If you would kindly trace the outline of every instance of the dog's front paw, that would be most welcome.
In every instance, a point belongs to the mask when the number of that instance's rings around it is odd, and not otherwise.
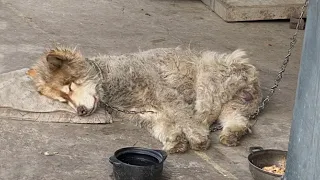
[[[180,142],[174,145],[172,144],[165,145],[163,149],[164,150],[169,153],[171,154],[176,153],[183,153],[187,151],[188,149],[188,143],[186,142]]]
[[[169,138],[164,144],[163,150],[171,154],[174,153],[183,153],[187,151],[188,149],[188,142],[185,137],[184,134],[183,135],[179,135],[173,138],[174,139]]]
[[[236,136],[233,134],[232,134],[227,135],[221,134],[219,138],[220,142],[224,145],[231,147],[232,146],[238,146],[240,143],[237,137],[238,136]]]
[[[201,124],[192,124],[192,126],[185,126],[183,130],[186,135],[187,140],[189,141],[190,147],[191,149],[196,150],[205,150],[209,148],[210,144],[209,134],[209,130],[208,126]]]
[[[189,141],[191,149],[196,150],[204,150],[208,149],[208,148],[210,145],[210,140],[208,135],[203,135],[196,133],[197,134],[193,134],[190,138],[189,136]]]
[[[220,142],[225,145],[230,147],[233,146],[238,146],[240,143],[240,138],[246,134],[247,134],[247,130],[245,128],[237,131],[232,131],[228,129],[224,129],[221,133],[219,137]]]

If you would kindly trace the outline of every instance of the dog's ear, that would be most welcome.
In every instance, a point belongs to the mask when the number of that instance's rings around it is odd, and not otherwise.
[[[53,54],[48,54],[46,58],[48,63],[49,63],[49,67],[52,69],[57,69],[61,68],[64,62],[65,61],[67,60],[63,57],[59,55]]]
[[[79,52],[74,49],[73,50],[68,48],[58,47],[57,47],[46,52],[46,59],[50,69],[52,70],[56,70],[61,68],[69,64],[76,63],[80,62],[82,59],[80,52]]]

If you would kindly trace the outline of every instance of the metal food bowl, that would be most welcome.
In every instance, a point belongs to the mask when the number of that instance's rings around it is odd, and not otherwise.
[[[279,165],[280,160],[287,157],[287,151],[278,150],[272,149],[267,149],[265,150],[261,147],[250,147],[250,153],[248,157],[249,164],[249,168],[252,175],[255,180],[281,180],[283,179],[283,175],[276,174],[265,171],[262,168],[266,166]]]

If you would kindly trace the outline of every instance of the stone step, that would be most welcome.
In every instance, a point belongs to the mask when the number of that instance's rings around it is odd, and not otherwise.
[[[245,21],[270,20],[290,19],[292,13],[300,13],[302,7],[305,1],[306,0],[202,0],[202,2],[208,6],[212,10],[217,14],[224,20],[228,22]]]

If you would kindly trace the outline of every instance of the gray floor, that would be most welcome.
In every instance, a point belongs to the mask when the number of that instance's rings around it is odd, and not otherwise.
[[[294,31],[288,28],[288,22],[276,22],[226,23],[213,13],[199,1],[193,0],[93,0],[84,1],[70,0],[58,0],[52,1],[30,0],[26,1],[12,0],[0,0],[0,73],[27,67],[36,60],[44,49],[56,43],[78,46],[86,56],[94,55],[98,53],[119,54],[159,47],[175,47],[181,45],[201,50],[208,49],[222,51],[230,51],[240,47],[246,50],[260,71],[262,86],[264,90],[271,86],[288,47],[290,38]],[[116,149],[132,145],[156,148],[161,148],[161,144],[150,137],[146,131],[125,122],[117,122],[111,125],[87,125],[46,123],[13,121],[1,119],[0,124],[0,179],[10,180],[23,179],[27,180],[50,179],[77,180],[86,179],[110,179],[112,168],[107,159]],[[219,144],[217,139],[219,131],[212,134],[212,147],[206,152],[195,152],[191,151],[182,155],[170,155],[165,164],[165,178],[190,180],[199,179],[228,179],[251,180],[247,159],[249,146],[262,146],[266,148],[273,148],[286,149],[288,141],[293,106],[294,102],[303,32],[301,30],[298,43],[280,87],[264,113],[260,116],[252,134],[244,139],[239,147],[226,147]],[[59,152],[54,156],[46,156],[41,153],[46,151]]]

